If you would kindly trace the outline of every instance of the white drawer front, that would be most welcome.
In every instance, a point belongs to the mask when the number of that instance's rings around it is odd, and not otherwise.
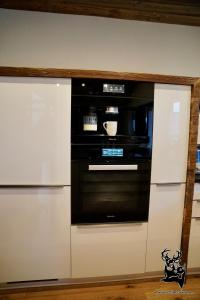
[[[193,217],[200,217],[200,200],[198,201],[193,201],[192,216]]]
[[[194,187],[194,191],[193,200],[200,200],[200,183],[195,183]]]
[[[136,224],[117,224],[89,226],[71,226],[72,258],[72,277],[77,278],[120,275],[131,274],[144,273],[145,267],[146,240],[147,238],[147,223],[140,223]]]

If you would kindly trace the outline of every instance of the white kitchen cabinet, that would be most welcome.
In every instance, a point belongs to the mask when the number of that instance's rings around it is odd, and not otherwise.
[[[189,246],[188,253],[188,268],[200,268],[200,257],[199,253],[200,247],[200,195],[199,191],[200,185],[199,183],[195,183],[194,190],[194,198],[192,210],[192,216],[190,232]]]
[[[71,94],[71,79],[37,78],[27,78],[1,77],[0,82],[0,138],[1,144],[0,167],[0,185],[70,185],[70,136]]]
[[[147,223],[134,223],[130,224],[111,224],[83,226],[71,226],[72,276],[74,278],[89,277],[108,276],[121,275],[139,273],[144,273],[145,269],[145,255],[146,249],[147,227]]]
[[[199,218],[193,218],[191,222],[190,237],[189,243],[188,260],[188,268],[200,268],[200,253],[199,255],[200,249],[200,216],[199,214]]]
[[[69,278],[71,269],[70,260],[70,187],[52,187],[50,188],[1,188],[0,191],[0,282],[6,282],[35,280],[64,278]]]
[[[200,200],[197,200],[193,201],[192,215],[192,219],[194,216],[194,218],[198,218],[199,217],[200,219]]]
[[[181,237],[182,229],[182,224],[184,203],[185,189],[185,184],[152,184],[150,191],[150,206],[149,211],[148,232],[147,245],[146,268],[146,272],[163,271],[164,269],[164,263],[161,258],[161,253],[165,248],[170,249],[169,256],[174,255],[176,250],[180,250]]]
[[[197,183],[197,181],[194,185],[193,203],[192,210],[192,218],[200,218],[200,183]],[[194,221],[193,223],[195,223]]]
[[[194,185],[194,189],[193,200],[200,200],[200,183],[195,183]]]
[[[191,86],[189,86],[166,84],[155,84],[154,103],[154,114],[153,137],[152,166],[151,183],[162,183],[185,182],[186,180],[187,159],[188,153],[189,126],[190,112]]]

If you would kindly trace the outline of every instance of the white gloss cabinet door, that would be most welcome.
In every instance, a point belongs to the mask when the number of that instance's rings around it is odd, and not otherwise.
[[[19,188],[15,189],[3,188],[0,189],[0,282],[7,282],[64,278],[70,278],[70,260],[70,187],[53,188]]]
[[[146,272],[163,271],[164,269],[164,263],[161,258],[161,252],[166,248],[171,250],[168,256],[176,254],[173,252],[180,249],[182,228],[183,210],[184,206],[185,184],[165,185],[160,185],[152,184],[150,191],[150,204],[149,211],[148,232],[147,245],[146,268]]]
[[[147,223],[135,223],[130,224],[115,224],[100,226],[102,225],[90,226],[72,226],[71,229],[72,267],[72,277],[74,278],[95,277],[108,276],[132,274],[144,273],[145,269],[146,237],[147,239]]]
[[[199,253],[200,249],[200,215],[199,218],[193,218],[191,222],[190,237],[189,243],[188,258],[188,267],[191,268],[200,268],[200,257]]]
[[[152,167],[151,183],[178,182],[185,182],[186,180],[187,159],[188,153],[189,126],[190,112],[191,87],[187,86],[162,84],[155,84],[154,101],[154,114],[153,137]]]
[[[1,145],[0,166],[0,185],[70,185],[70,131],[71,99],[71,83],[70,79],[36,78],[26,78],[0,77],[0,141]]]
[[[195,183],[194,185],[194,189],[193,200],[200,200],[200,183]]]

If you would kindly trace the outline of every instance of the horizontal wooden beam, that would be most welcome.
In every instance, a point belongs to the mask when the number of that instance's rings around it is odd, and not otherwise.
[[[29,1],[25,0],[0,0],[0,8],[27,10],[48,12],[72,14],[83,15],[87,15],[107,17],[125,19],[146,21],[187,25],[200,26],[200,2],[196,0],[161,0],[163,1],[155,0],[114,0],[110,1],[104,0],[99,1],[97,0],[50,0],[46,1],[42,0],[33,0]]]
[[[0,66],[0,76],[19,76],[24,77],[22,76],[33,77],[42,77],[65,78],[98,78],[107,79],[126,80],[145,81],[149,82],[164,83],[174,84],[189,85],[193,85],[199,79],[196,77],[177,76],[167,75],[151,74],[141,73],[121,72],[107,71],[89,70],[67,69],[43,68],[38,68],[16,67],[8,67]]]

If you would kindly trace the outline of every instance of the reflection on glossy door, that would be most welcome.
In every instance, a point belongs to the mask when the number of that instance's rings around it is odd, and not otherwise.
[[[177,182],[185,182],[186,180],[187,159],[188,153],[188,148],[189,128],[190,112],[191,86],[186,86],[163,84],[155,84],[154,107],[153,143],[152,160],[152,170],[151,181],[152,183]]]
[[[0,166],[0,185],[70,185],[70,118],[71,96],[71,81],[67,79],[37,78],[16,78],[2,77],[0,80],[0,136],[1,145]]]

